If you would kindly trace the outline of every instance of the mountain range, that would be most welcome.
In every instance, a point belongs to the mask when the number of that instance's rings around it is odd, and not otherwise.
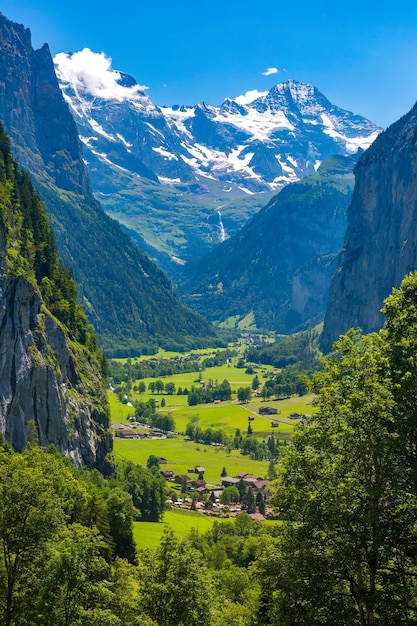
[[[67,266],[71,269],[78,284],[80,297],[90,321],[94,324],[102,346],[113,352],[118,350],[140,352],[144,349],[156,349],[160,344],[169,347],[196,347],[208,341],[216,341],[214,331],[206,321],[183,306],[175,295],[171,285],[165,276],[147,256],[137,247],[116,222],[107,216],[93,195],[87,170],[83,160],[82,147],[72,115],[59,87],[49,49],[46,43],[39,51],[32,48],[30,31],[23,26],[13,23],[0,14],[0,119],[11,138],[14,155],[31,174],[51,220],[58,248]]]
[[[237,231],[278,191],[286,185],[314,172],[322,161],[333,154],[353,154],[371,144],[380,130],[374,123],[333,105],[313,86],[293,81],[277,84],[267,92],[253,91],[215,106],[204,102],[193,106],[156,106],[132,77],[111,69],[109,60],[86,49],[74,54],[59,53],[54,60],[59,83],[76,121],[95,194],[109,215],[116,218],[142,246],[171,275],[187,262],[194,260]]]

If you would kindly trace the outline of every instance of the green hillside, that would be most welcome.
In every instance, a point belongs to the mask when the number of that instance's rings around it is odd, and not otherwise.
[[[317,172],[298,182],[287,186],[247,223],[240,233],[226,241],[201,260],[185,268],[180,283],[179,292],[185,302],[196,310],[202,312],[211,320],[238,328],[245,318],[245,325],[253,328],[274,330],[286,334],[310,325],[323,317],[331,278],[343,240],[346,221],[346,210],[350,200],[354,180],[353,169],[356,157],[333,157],[321,165]]]

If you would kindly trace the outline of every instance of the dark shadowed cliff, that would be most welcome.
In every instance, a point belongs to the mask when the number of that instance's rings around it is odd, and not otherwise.
[[[359,326],[366,332],[376,330],[384,324],[381,309],[384,298],[388,296],[393,286],[398,287],[405,274],[417,267],[417,104],[410,112],[387,129],[362,156],[355,169],[356,181],[351,203],[347,213],[347,231],[339,266],[332,280],[322,340],[323,350],[329,350],[334,340],[352,326]]]

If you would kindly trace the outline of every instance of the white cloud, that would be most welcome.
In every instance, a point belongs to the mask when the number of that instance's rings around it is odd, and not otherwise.
[[[148,87],[136,84],[132,87],[126,87],[119,84],[121,77],[120,73],[112,69],[112,59],[103,53],[94,53],[88,47],[73,54],[59,53],[54,58],[56,72],[60,81],[64,83],[70,83],[76,91],[87,93],[95,97],[107,100],[140,100],[146,97],[143,92]]]
[[[269,76],[275,74],[276,74],[279,72],[278,68],[274,67],[269,67],[271,68],[267,68],[264,72],[261,73],[265,76]]]
[[[259,92],[259,91],[255,89],[253,90],[248,91],[243,95],[241,95],[235,98],[234,99],[235,102],[241,105],[249,104],[250,103],[254,101],[255,99],[266,96],[268,93],[268,91]]]

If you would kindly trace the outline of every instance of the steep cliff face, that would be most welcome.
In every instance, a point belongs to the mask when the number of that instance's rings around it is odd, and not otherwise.
[[[0,431],[17,450],[21,450],[27,441],[27,422],[34,420],[38,430],[40,445],[45,446],[52,443],[78,466],[85,465],[105,470],[107,466],[105,456],[112,448],[111,437],[108,430],[108,418],[104,389],[96,364],[80,347],[71,346],[62,327],[42,305],[38,290],[22,277],[12,277],[2,274],[0,281]]]
[[[33,420],[38,432],[40,444],[44,446],[52,443],[78,466],[85,465],[106,471],[110,468],[106,456],[112,450],[105,386],[100,363],[102,356],[81,307],[76,301],[75,281],[64,267],[57,253],[51,229],[43,206],[33,187],[29,175],[21,170],[11,155],[8,137],[0,124],[0,432],[18,451],[23,448],[27,440],[28,423]]]
[[[11,22],[0,14],[0,108],[2,121],[12,139],[16,155],[20,163],[45,180],[45,174],[49,174],[57,186],[63,189],[83,194],[91,193],[87,173],[82,161],[82,150],[74,121],[68,109],[63,103],[62,95],[58,87],[51,56],[47,44],[37,51],[32,48],[30,30],[21,25]]]
[[[377,330],[383,325],[383,317],[380,311],[384,300],[394,286],[398,287],[405,274],[417,268],[417,104],[410,112],[386,130],[362,156],[355,170],[355,187],[347,215],[347,228],[344,245],[338,268],[332,280],[322,340],[323,350],[329,350],[334,340],[352,326],[359,326],[366,332]]]

